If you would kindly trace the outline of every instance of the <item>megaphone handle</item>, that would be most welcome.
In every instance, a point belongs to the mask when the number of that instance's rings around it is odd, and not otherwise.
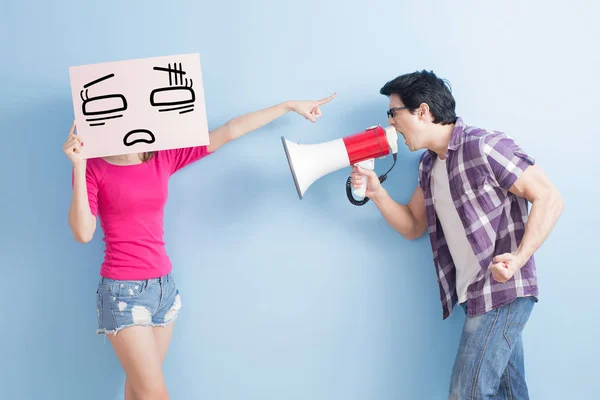
[[[351,177],[348,177],[346,184],[346,191],[348,199],[352,204],[358,206],[362,206],[366,204],[370,199],[366,197],[361,200],[356,200],[358,199],[353,198],[352,193],[353,189],[351,187]],[[393,152],[393,158],[394,162],[388,171],[384,174],[378,177],[381,184],[387,179],[387,174],[392,170],[396,163],[397,159],[397,154]],[[374,160],[372,160],[372,161],[374,166]],[[365,183],[362,185],[366,185],[366,181]]]
[[[355,189],[353,189],[354,194],[356,197],[361,199],[365,197],[365,195],[367,184],[367,178],[363,176],[362,179],[362,183],[360,187]],[[366,160],[365,160],[355,164],[356,165],[369,170],[374,170],[374,159],[368,159]]]

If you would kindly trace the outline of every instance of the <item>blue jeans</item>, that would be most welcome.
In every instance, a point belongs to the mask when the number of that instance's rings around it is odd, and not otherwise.
[[[180,295],[172,275],[169,274],[159,278],[143,280],[118,280],[101,277],[99,282],[96,296],[97,300],[98,334],[116,334],[121,330],[131,326],[166,326],[177,318],[181,304]]]
[[[524,360],[522,333],[532,311],[535,301],[534,297],[520,297],[510,303],[481,315],[466,319],[452,373],[449,400],[478,400],[483,399],[506,400],[516,400],[529,399],[528,391],[525,379]],[[466,312],[466,304],[462,304]]]

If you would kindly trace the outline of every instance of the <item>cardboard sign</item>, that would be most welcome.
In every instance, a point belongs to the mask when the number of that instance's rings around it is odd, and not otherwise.
[[[180,55],[121,61],[69,67],[70,77],[77,132],[84,144],[80,152],[84,158],[90,158],[205,145],[209,145],[209,136],[199,54]]]

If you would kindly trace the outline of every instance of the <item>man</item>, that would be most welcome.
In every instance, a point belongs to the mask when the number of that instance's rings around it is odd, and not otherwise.
[[[438,280],[444,320],[448,317],[456,304],[461,304],[467,315],[451,378],[450,399],[466,399],[501,398],[528,399],[528,392],[525,380],[522,332],[537,299],[538,291],[534,253],[547,238],[563,209],[563,202],[560,194],[530,157],[507,135],[466,125],[455,113],[455,101],[447,85],[432,72],[422,71],[400,76],[386,83],[379,92],[389,98],[388,122],[400,132],[411,152],[427,148],[419,160],[419,183],[407,205],[396,203],[381,185],[374,172],[355,167],[352,173],[352,187],[358,187],[363,179],[367,179],[366,196],[373,200],[387,222],[407,239],[417,239],[428,229]],[[528,216],[528,201],[533,205]]]

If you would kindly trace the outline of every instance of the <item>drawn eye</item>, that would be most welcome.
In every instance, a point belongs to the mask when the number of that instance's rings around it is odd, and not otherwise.
[[[167,87],[153,90],[151,94],[151,102],[152,106],[173,106],[191,103],[195,102],[195,93],[191,88],[185,87]]]
[[[114,77],[114,74],[109,74],[86,84],[80,94],[82,101],[82,111],[85,116],[90,116],[101,115],[104,117],[96,118],[87,118],[86,121],[91,122],[90,126],[98,126],[106,124],[98,121],[103,121],[122,117],[124,115],[107,115],[110,114],[120,112],[127,109],[127,102],[124,96],[120,94],[103,95],[90,98],[88,95],[88,88],[105,80]]]
[[[161,108],[158,112],[166,112],[179,110],[180,115],[181,114],[193,111],[195,99],[195,93],[193,89],[193,81],[183,77],[187,74],[183,69],[180,62],[178,67],[176,62],[171,69],[171,63],[166,67],[153,67],[154,70],[168,73],[169,79],[169,86],[153,90],[150,95],[150,102],[152,106]]]
[[[83,111],[84,115],[100,115],[127,110],[127,103],[124,96],[119,94],[115,94],[113,95],[107,95],[94,97],[84,100],[83,107]]]

